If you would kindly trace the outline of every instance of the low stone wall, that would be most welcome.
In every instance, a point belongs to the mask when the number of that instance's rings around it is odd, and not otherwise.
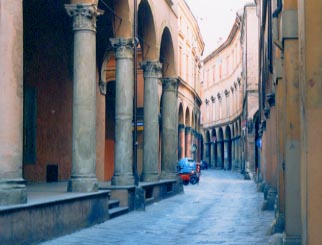
[[[91,226],[109,219],[109,213],[108,204],[110,195],[110,191],[99,191],[101,192],[86,194],[78,194],[71,197],[65,197],[60,199],[43,202],[28,204],[9,206],[0,208],[0,244],[33,244],[63,235],[68,234],[83,228]]]
[[[111,199],[116,199],[120,201],[120,206],[129,208],[129,211],[138,210],[144,210],[146,205],[150,204],[157,201],[173,196],[177,194],[183,193],[183,187],[181,179],[162,180],[154,182],[140,182],[138,186],[117,186],[105,185],[101,184],[99,189],[110,190],[111,192]]]

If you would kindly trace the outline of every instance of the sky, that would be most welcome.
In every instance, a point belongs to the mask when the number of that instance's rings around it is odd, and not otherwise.
[[[226,40],[229,34],[233,24],[236,16],[236,12],[243,7],[246,2],[249,2],[249,0],[185,0],[198,22],[203,39],[205,43],[205,48],[203,58],[209,54],[218,47],[218,41],[221,37],[223,42]]]

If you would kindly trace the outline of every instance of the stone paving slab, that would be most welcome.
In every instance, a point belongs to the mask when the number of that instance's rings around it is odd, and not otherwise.
[[[208,170],[203,172],[199,184],[185,186],[185,193],[153,204],[147,207],[145,212],[139,211],[133,212],[81,231],[43,243],[45,245],[64,244],[121,244],[141,244],[157,245],[164,244],[185,244],[189,245],[200,244],[249,245],[268,244],[270,237],[267,233],[275,215],[272,211],[261,211],[261,205],[263,201],[263,194],[256,192],[256,184],[250,180],[244,180],[240,173],[220,170]]]

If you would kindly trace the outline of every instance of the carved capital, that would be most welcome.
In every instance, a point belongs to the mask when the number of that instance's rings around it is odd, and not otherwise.
[[[152,61],[145,61],[141,63],[141,66],[144,72],[144,77],[147,78],[161,78],[162,76],[162,65],[161,63],[157,61],[158,62]]]
[[[135,40],[132,38],[110,38],[110,43],[111,41],[112,46],[115,50],[115,54],[117,59],[124,58],[133,58],[133,51],[135,43]]]
[[[162,82],[163,91],[172,91],[177,93],[178,91],[178,79],[176,78],[164,78],[163,77]]]
[[[89,30],[95,32],[96,32],[96,24],[97,16],[101,15],[105,12],[103,11],[98,9],[96,4],[65,4],[65,8],[69,16],[73,17],[73,29],[74,31],[81,30]]]

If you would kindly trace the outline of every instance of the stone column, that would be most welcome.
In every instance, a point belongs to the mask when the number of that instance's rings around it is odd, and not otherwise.
[[[191,159],[192,157],[195,161],[196,159],[197,148],[196,145],[197,147],[196,143],[198,142],[196,142],[197,134],[196,136],[197,133],[195,129],[192,129],[191,132],[191,142],[190,146],[191,150]]]
[[[23,122],[23,33],[22,0],[11,0],[9,1],[2,1],[0,5],[0,70],[1,78],[0,101],[0,113],[1,117],[0,130],[0,206],[13,204],[26,203],[27,201],[26,185],[22,177],[22,162]]]
[[[191,131],[192,131],[191,127],[186,127],[185,130],[185,157],[191,157]]]
[[[225,170],[229,169],[229,155],[228,157],[229,151],[229,140],[225,140],[224,143],[224,168]]]
[[[177,78],[163,78],[162,113],[162,152],[161,154],[162,158],[161,162],[162,168],[162,179],[175,178],[176,174],[177,154],[177,145],[178,135],[177,126],[178,116],[177,109],[178,87],[178,82]]]
[[[73,90],[73,111],[72,156],[72,174],[68,184],[68,191],[73,192],[92,192],[98,190],[98,182],[96,176],[96,18],[100,13],[95,4],[69,4],[64,6],[69,16],[73,17],[74,45],[74,57],[73,80],[74,87]]]
[[[215,161],[216,161],[215,156],[216,156],[215,153],[215,143],[213,142],[211,142],[210,147],[210,156],[209,167],[213,167],[214,168],[216,167],[215,164],[216,166]]]
[[[207,142],[205,143],[204,144],[204,155],[203,160],[207,161],[209,163],[210,162],[209,153],[209,144],[211,143]]]
[[[179,145],[180,149],[179,154],[179,159],[183,158],[185,155],[185,126],[183,124],[179,124],[178,128],[179,138]]]
[[[222,169],[223,167],[222,154],[222,150],[224,142],[223,141],[219,141],[217,144],[217,168],[218,168]]]
[[[129,39],[123,38],[112,38],[110,41],[116,52],[116,82],[115,115],[115,168],[114,175],[112,179],[112,185],[134,185],[134,179],[132,167],[133,159],[133,138],[132,129],[133,107],[134,84],[133,69],[133,56],[134,40],[130,38]]]
[[[159,105],[158,86],[158,82],[162,75],[161,72],[162,64],[159,62],[146,61],[141,64],[144,71],[144,137],[143,160],[143,164],[142,179],[145,181],[156,181],[159,179],[158,172],[158,162],[159,156],[158,152],[159,148]]]

